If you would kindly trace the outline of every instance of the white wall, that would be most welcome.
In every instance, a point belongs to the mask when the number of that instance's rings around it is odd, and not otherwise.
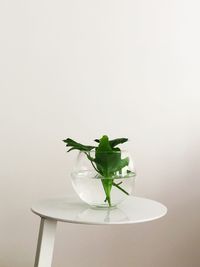
[[[64,144],[60,141],[68,136],[86,143],[104,133],[114,137],[126,136],[130,138],[129,149],[134,157],[138,173],[137,195],[151,198],[162,202],[168,206],[169,211],[167,217],[154,222],[123,227],[97,227],[61,224],[58,228],[53,266],[58,267],[70,266],[77,267],[198,267],[200,263],[199,249],[200,243],[199,229],[200,217],[199,213],[200,159],[200,122],[199,118],[200,106],[200,72],[199,0],[134,0],[104,0],[100,1],[84,0],[65,1],[41,0],[0,0],[0,123],[1,127],[0,136],[0,267],[24,267],[33,266],[39,222],[39,218],[31,213],[29,209],[32,203],[37,199],[49,196],[68,194],[73,192],[68,175],[76,154],[66,154]]]

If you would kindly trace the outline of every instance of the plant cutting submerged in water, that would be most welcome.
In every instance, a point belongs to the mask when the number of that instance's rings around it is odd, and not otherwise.
[[[71,148],[67,151],[78,150],[84,153],[89,161],[92,163],[93,168],[102,179],[101,180],[105,194],[104,202],[110,207],[112,206],[111,193],[113,186],[125,194],[130,195],[123,187],[123,181],[119,182],[116,182],[116,179],[122,175],[122,170],[126,169],[126,176],[123,176],[123,178],[127,178],[136,174],[128,169],[129,163],[129,157],[122,158],[122,154],[120,148],[116,146],[124,143],[129,140],[126,138],[120,138],[112,140],[109,140],[108,136],[104,135],[101,139],[95,139],[95,142],[99,144],[96,146],[90,146],[81,144],[69,138],[63,140],[66,144],[66,146]]]

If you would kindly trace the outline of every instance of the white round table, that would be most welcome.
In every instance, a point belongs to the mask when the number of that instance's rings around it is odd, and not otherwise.
[[[161,218],[163,216],[167,213],[167,208],[160,203],[152,200],[138,197],[129,196],[127,199],[115,208],[93,208],[73,197],[55,198],[41,200],[34,204],[30,210],[41,217],[40,227],[34,267],[50,267],[52,261],[54,242],[55,238],[56,226],[58,221],[71,223],[95,225],[121,225],[139,223],[150,221]]]

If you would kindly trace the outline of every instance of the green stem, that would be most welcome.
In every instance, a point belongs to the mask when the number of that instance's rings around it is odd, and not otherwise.
[[[119,186],[120,185],[113,182],[112,184],[114,184],[112,185],[116,187],[126,194],[129,195],[129,193]]]
[[[101,179],[105,193],[106,197],[104,201],[105,202],[107,201],[110,208],[112,206],[111,201],[111,193],[112,183],[112,179],[111,179],[108,177],[106,178]]]
[[[118,186],[123,183],[122,182],[122,181],[117,184]]]
[[[87,157],[90,161],[94,169],[99,173],[98,169],[96,167],[93,162],[94,160],[90,155],[90,154],[85,153]]]
[[[99,173],[99,172],[92,161],[91,162],[91,163],[95,170]]]

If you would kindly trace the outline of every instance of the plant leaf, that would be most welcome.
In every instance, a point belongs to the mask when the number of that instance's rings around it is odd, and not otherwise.
[[[94,146],[90,146],[81,144],[75,141],[70,138],[68,138],[62,141],[66,143],[66,147],[71,147],[68,151],[68,152],[72,150],[88,151],[90,151],[96,147]]]
[[[119,148],[112,148],[110,144],[110,142],[107,136],[103,136],[100,140],[99,146],[96,149],[95,158],[94,162],[95,161],[97,168],[101,174],[102,174],[106,177],[113,176],[115,172],[119,171],[123,168],[129,164],[129,158],[121,159],[121,152]]]
[[[128,141],[128,138],[116,138],[118,139],[114,139],[109,141],[112,148],[113,147],[114,147],[120,144],[124,143]]]

